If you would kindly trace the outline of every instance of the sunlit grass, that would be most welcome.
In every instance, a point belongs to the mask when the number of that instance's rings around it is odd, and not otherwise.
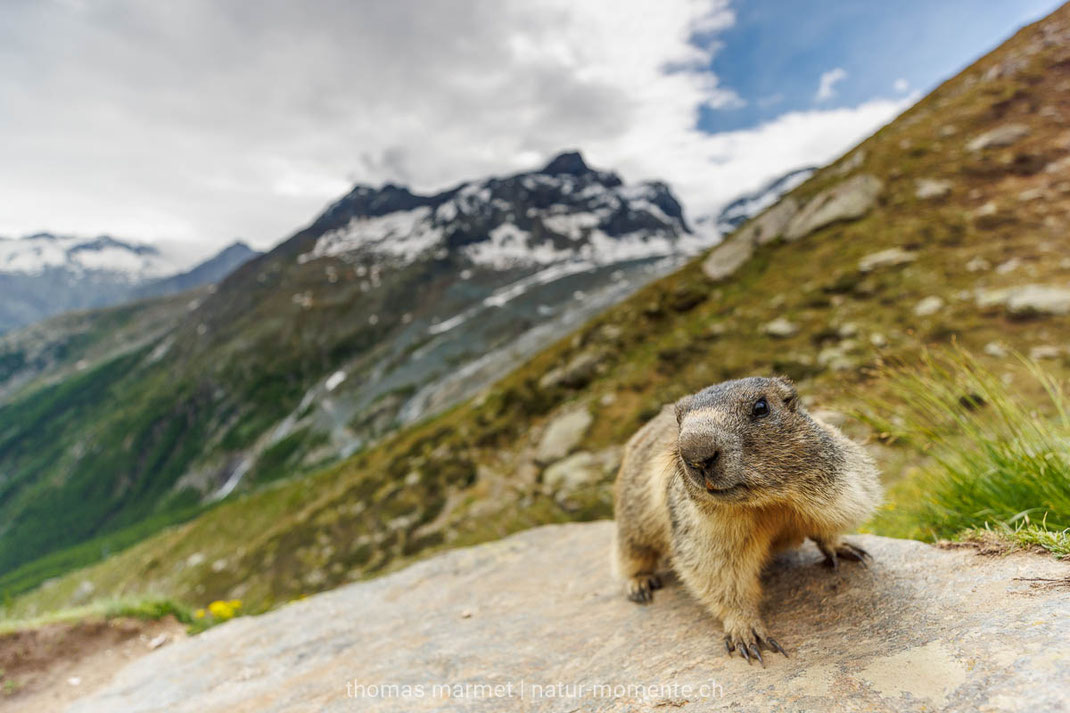
[[[963,351],[951,351],[936,355],[928,354],[918,366],[888,370],[882,375],[892,386],[881,400],[872,402],[863,417],[887,440],[901,442],[927,456],[928,464],[912,471],[889,491],[888,502],[870,525],[879,534],[930,540],[995,535],[1022,546],[1039,546],[1061,557],[1070,554],[1070,405],[1064,386],[1031,362],[1021,360],[1031,384],[1008,385]]]
[[[70,623],[94,619],[134,618],[148,620],[159,620],[171,615],[179,622],[189,626],[195,623],[191,610],[183,604],[170,599],[148,598],[114,600],[97,602],[86,606],[64,609],[38,617],[23,619],[9,619],[0,621],[0,635],[11,632],[40,627],[58,623]]]

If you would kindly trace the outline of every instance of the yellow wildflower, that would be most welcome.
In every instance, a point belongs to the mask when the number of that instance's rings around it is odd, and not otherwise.
[[[213,617],[222,621],[228,620],[234,616],[234,611],[229,602],[223,601],[215,601],[210,604],[208,608]]]

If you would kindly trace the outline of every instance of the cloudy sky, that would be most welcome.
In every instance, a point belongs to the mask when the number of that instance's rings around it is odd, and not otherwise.
[[[856,0],[322,0],[303,2],[286,0],[0,0],[0,235],[16,236],[40,230],[81,234],[105,233],[160,244],[194,258],[240,237],[265,248],[286,237],[354,183],[402,182],[422,191],[443,188],[466,179],[533,168],[563,148],[580,148],[594,166],[619,170],[628,179],[660,178],[670,182],[694,217],[791,168],[830,160],[1024,24],[1057,7],[1055,0],[899,0],[893,3]]]

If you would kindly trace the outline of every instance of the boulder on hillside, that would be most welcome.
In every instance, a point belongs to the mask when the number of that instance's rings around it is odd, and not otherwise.
[[[756,218],[750,221],[713,250],[702,263],[703,272],[713,281],[721,281],[733,274],[752,257],[755,247],[768,244],[780,238],[789,222],[799,212],[799,204],[793,197],[789,196],[780,201]]]
[[[766,245],[781,237],[785,228],[791,220],[799,212],[799,203],[794,197],[788,196],[748,223],[741,229],[739,234],[756,245]]]
[[[707,277],[715,282],[723,280],[732,275],[750,259],[754,252],[754,243],[741,234],[737,234],[730,237],[712,250],[702,263],[702,270]]]
[[[975,152],[991,148],[1010,146],[1026,136],[1030,133],[1030,128],[1024,125],[1011,123],[1000,126],[979,135],[967,143],[966,149]]]
[[[589,410],[585,406],[563,412],[548,423],[537,446],[535,457],[536,461],[544,465],[559,460],[568,455],[577,448],[591,424],[593,419]]]
[[[606,359],[605,353],[597,350],[590,349],[579,353],[562,366],[553,369],[544,374],[538,383],[541,388],[552,388],[560,386],[576,389],[581,388],[590,382]]]
[[[1054,315],[1058,316],[1070,314],[1070,289],[1058,286],[1035,284],[1028,284],[1015,287],[991,290],[983,289],[976,292],[976,302],[978,306],[984,308],[1003,305],[1011,314],[1024,316],[1031,315]]]
[[[920,178],[915,181],[915,197],[921,200],[932,200],[944,198],[951,192],[952,185],[950,181],[941,179]]]
[[[915,306],[913,311],[915,315],[921,317],[930,316],[937,313],[944,307],[945,303],[941,297],[936,295],[931,295],[920,300]]]
[[[770,243],[782,237],[787,240],[797,240],[831,223],[862,218],[870,209],[882,189],[883,183],[873,175],[864,174],[852,177],[818,194],[801,209],[797,201],[789,196],[746,225],[710,252],[702,264],[703,271],[712,281],[721,281],[732,275],[752,257],[756,246]]]
[[[587,487],[612,479],[621,462],[621,449],[616,446],[594,453],[581,450],[547,467],[543,474],[543,484],[548,492],[552,494],[559,503],[567,503],[570,494]]]
[[[916,253],[906,251],[899,247],[895,247],[866,255],[859,262],[858,267],[860,272],[866,273],[880,268],[898,266],[910,263],[917,259]]]
[[[799,326],[782,317],[779,317],[763,325],[761,329],[762,333],[777,338],[787,338],[793,336],[799,332]]]
[[[798,240],[822,228],[837,222],[861,219],[873,206],[883,187],[883,183],[877,178],[869,174],[861,174],[852,177],[820,193],[809,201],[789,223],[785,229],[783,238],[790,241]]]
[[[1070,599],[1066,587],[1070,565],[1029,552],[986,558],[969,549],[941,549],[915,541],[859,536],[850,538],[875,556],[868,569],[847,562],[834,571],[820,565],[821,557],[812,545],[778,559],[765,574],[765,622],[791,656],[766,655],[766,668],[726,656],[719,626],[679,584],[670,580],[647,607],[626,601],[609,568],[612,522],[539,527],[494,543],[446,553],[393,574],[304,599],[263,616],[238,618],[203,634],[154,651],[120,671],[107,687],[74,704],[68,713],[290,711],[568,711],[729,710],[738,711],[1028,711],[1065,709],[1070,675]]]

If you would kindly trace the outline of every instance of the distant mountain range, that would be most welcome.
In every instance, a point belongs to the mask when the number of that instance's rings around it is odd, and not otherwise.
[[[356,186],[308,226],[266,254],[235,269],[212,290],[203,290],[183,301],[136,305],[47,322],[0,338],[0,522],[0,572],[55,550],[145,521],[166,522],[171,513],[341,458],[399,427],[439,411],[477,392],[531,355],[719,239],[715,230],[694,230],[668,186],[656,181],[626,184],[617,174],[590,168],[579,154],[569,151],[538,170],[468,182],[434,195],[418,195],[401,186]],[[113,253],[142,258],[111,277],[133,296],[167,293],[214,280],[249,255],[240,245],[182,276],[162,279],[157,255],[136,249]],[[97,279],[72,242],[36,275],[55,269]]]
[[[0,332],[35,322],[62,312],[102,307],[144,297],[168,294],[219,280],[236,267],[259,253],[240,242],[233,244],[214,257],[186,272],[182,272],[153,246],[122,241],[109,236],[89,238],[40,233],[19,239],[0,239]]]

